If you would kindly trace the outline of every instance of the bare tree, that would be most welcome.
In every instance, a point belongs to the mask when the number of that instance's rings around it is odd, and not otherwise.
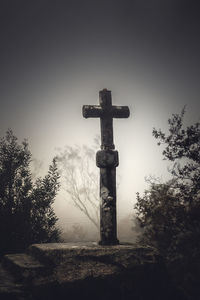
[[[95,165],[95,149],[98,147],[89,147],[85,145],[81,146],[65,146],[64,150],[59,150],[59,154],[57,156],[58,165],[62,183],[61,186],[68,194],[74,206],[78,208],[98,229],[99,227],[99,207],[98,170]],[[95,145],[99,144],[99,139],[98,137],[94,139]]]

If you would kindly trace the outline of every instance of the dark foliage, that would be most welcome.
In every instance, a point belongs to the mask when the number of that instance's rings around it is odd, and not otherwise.
[[[49,168],[48,174],[43,179],[39,178],[33,183],[30,170],[31,154],[29,150],[27,141],[25,139],[20,145],[18,142],[12,131],[8,130],[5,137],[0,139],[0,238],[1,242],[0,247],[0,253],[18,251],[22,250],[32,243],[59,241],[59,230],[55,227],[57,219],[52,207],[59,185],[58,181],[59,177],[57,170],[56,162],[55,158]]]
[[[172,271],[179,280],[179,285],[187,289],[188,295],[192,295],[196,288],[200,283],[196,281],[200,274],[200,179],[200,122],[183,129],[183,118],[185,111],[184,109],[180,115],[175,114],[169,121],[169,134],[167,135],[160,130],[153,129],[153,136],[159,141],[157,145],[164,144],[165,146],[163,153],[165,159],[173,162],[173,166],[170,170],[173,179],[163,184],[152,181],[149,190],[145,191],[143,196],[137,194],[137,202],[135,207],[137,212],[138,219],[143,230],[142,242],[152,245],[157,248],[167,261],[171,263]]]

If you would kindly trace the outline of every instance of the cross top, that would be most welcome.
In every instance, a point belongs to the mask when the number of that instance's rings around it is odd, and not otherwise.
[[[108,89],[103,89],[103,90],[99,92],[99,104],[101,105],[84,105],[83,108],[83,115],[86,119],[91,117],[96,118],[100,118],[101,128],[101,149],[103,150],[110,149],[114,149],[115,147],[113,141],[113,118],[128,118],[130,114],[130,112],[128,106],[113,106],[112,104],[111,91],[107,90]]]

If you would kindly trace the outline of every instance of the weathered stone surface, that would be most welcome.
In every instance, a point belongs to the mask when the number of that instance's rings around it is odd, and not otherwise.
[[[25,295],[26,300],[49,299],[53,300],[76,299],[105,299],[126,300],[130,299],[151,300],[157,300],[180,299],[174,296],[174,291],[169,281],[160,258],[154,249],[146,247],[135,246],[130,244],[126,244],[111,246],[100,246],[96,242],[92,243],[72,243],[50,244],[37,244],[30,246],[28,250],[29,254],[40,262],[37,269],[37,263],[31,266],[37,270],[34,275],[27,278],[25,273],[26,280],[20,280],[16,277],[16,284],[22,284],[21,290]],[[23,267],[28,260],[24,259],[25,263],[20,260],[17,264]],[[45,265],[46,273],[39,268],[40,264]],[[10,272],[14,270],[8,263],[7,267]],[[20,293],[16,291],[16,300],[21,298],[17,298]]]
[[[104,168],[109,167],[109,168],[113,167],[117,167],[119,163],[118,155],[118,151],[110,150],[99,150],[101,151],[97,151],[96,156],[96,163],[97,167],[102,168]]]
[[[101,149],[103,150],[110,149],[114,149],[113,136],[113,118],[128,118],[130,114],[129,108],[126,106],[113,106],[112,103],[111,92],[106,89],[105,89],[99,92],[99,101],[100,105],[84,105],[82,109],[83,116],[86,118],[100,118],[101,126]]]
[[[125,260],[130,258],[134,259],[134,265],[138,264],[151,263],[156,263],[158,258],[157,254],[152,248],[135,246],[135,245],[127,243],[111,246],[101,246],[96,242],[90,242],[86,243],[78,242],[76,243],[52,243],[38,244],[34,244],[29,247],[29,253],[36,257],[40,261],[46,261],[46,263],[54,265],[58,265],[69,259],[74,258],[79,259],[83,258],[88,259],[104,260],[105,263],[108,263],[108,257],[115,265],[115,260],[119,262],[121,259],[121,262]]]
[[[114,151],[115,147],[113,141],[113,118],[128,118],[130,114],[129,108],[126,106],[113,106],[112,104],[111,91],[105,89],[99,92],[99,106],[95,105],[83,105],[83,115],[85,118],[96,117],[100,118],[101,130],[101,149],[103,150],[97,152],[96,159],[96,163],[100,170],[100,236],[101,238],[99,244],[102,245],[114,245],[119,244],[117,237],[116,212],[116,167],[119,165],[118,152]]]
[[[25,253],[21,253],[19,254],[11,254],[5,255],[3,261],[3,265],[8,267],[8,268],[12,270],[16,277],[21,280],[21,279],[25,280],[26,279],[31,280],[29,279],[35,277],[38,273],[42,274],[43,271],[44,273],[45,268],[42,264],[33,257]]]
[[[1,263],[0,265],[0,299],[5,300],[13,300],[20,299],[18,300],[24,299],[24,295],[22,287],[22,284],[18,283],[16,283],[15,279],[8,271],[4,269]]]
[[[115,245],[119,244],[119,242],[117,238],[117,226],[116,197],[116,168],[100,168],[100,233],[101,239],[99,243],[101,245]]]

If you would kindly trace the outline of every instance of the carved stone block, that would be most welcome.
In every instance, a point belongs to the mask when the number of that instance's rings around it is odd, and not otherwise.
[[[119,165],[118,152],[119,151],[109,150],[101,150],[96,153],[96,163],[97,167],[102,168],[113,168],[118,166]]]

